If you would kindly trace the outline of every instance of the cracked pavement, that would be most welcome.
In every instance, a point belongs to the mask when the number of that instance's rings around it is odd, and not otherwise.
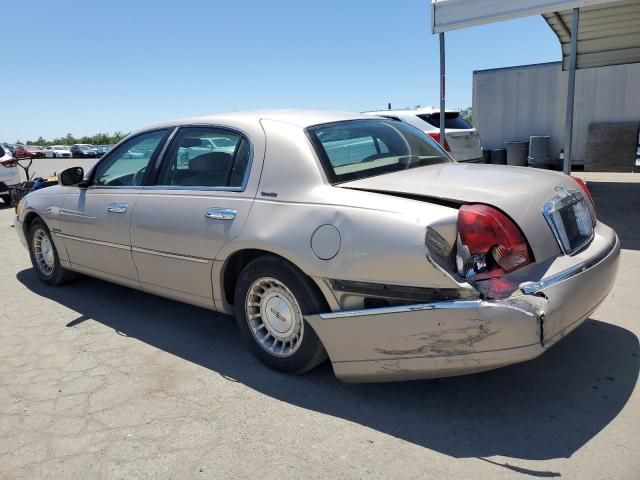
[[[203,478],[508,478],[540,477],[637,479],[640,471],[640,394],[637,384],[639,366],[637,273],[640,269],[640,183],[615,181],[590,184],[602,218],[619,231],[624,249],[617,284],[609,298],[589,321],[537,360],[473,376],[419,382],[353,385],[338,382],[327,364],[303,376],[285,376],[266,369],[242,346],[233,318],[86,277],[63,287],[47,287],[38,281],[12,227],[13,209],[0,207],[0,479]],[[619,202],[623,211],[610,205]]]

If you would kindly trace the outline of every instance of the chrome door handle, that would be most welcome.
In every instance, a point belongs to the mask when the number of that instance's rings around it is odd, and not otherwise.
[[[231,220],[235,219],[237,213],[235,209],[221,208],[211,208],[205,212],[205,217],[210,219],[227,220]]]
[[[108,205],[107,211],[113,213],[124,213],[127,211],[128,205],[125,203],[112,203]]]

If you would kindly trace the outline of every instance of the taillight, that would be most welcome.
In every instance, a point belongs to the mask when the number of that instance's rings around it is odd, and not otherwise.
[[[458,234],[457,253],[456,257],[458,273],[468,279],[478,280],[496,277],[515,270],[533,262],[534,258],[527,241],[520,230],[513,221],[500,211],[490,206],[479,204],[464,205],[459,209],[457,226]]]
[[[593,200],[592,196],[586,184],[581,178],[572,176],[571,178],[577,183],[582,190],[585,196],[588,200],[590,204],[594,214],[595,214],[595,204]]]
[[[17,166],[17,160],[13,159],[9,160],[2,161],[0,162],[3,166],[8,168]]]
[[[427,132],[429,136],[433,138],[439,145],[441,136],[439,131],[434,131],[432,132]],[[451,152],[450,147],[445,137],[444,147],[447,152]]]

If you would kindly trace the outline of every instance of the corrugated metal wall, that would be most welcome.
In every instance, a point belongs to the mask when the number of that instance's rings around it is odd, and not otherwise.
[[[473,72],[473,123],[478,129],[484,146],[494,148],[502,145],[507,141],[528,139],[530,135],[550,135],[552,139],[552,155],[558,156],[564,144],[564,135],[567,82],[567,72],[562,71],[561,62]],[[594,122],[615,122],[640,121],[640,64],[629,64],[580,70],[576,71],[576,89],[574,119],[574,145],[573,162],[579,165],[584,163],[586,143],[589,125]]]

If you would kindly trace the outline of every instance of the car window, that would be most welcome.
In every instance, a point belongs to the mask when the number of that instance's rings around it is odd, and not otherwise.
[[[106,157],[97,165],[94,176],[93,184],[97,186],[140,186],[143,179],[146,168],[154,154],[160,147],[167,130],[158,130],[134,137],[120,146]]]
[[[330,181],[334,183],[373,176],[396,171],[452,161],[437,143],[423,132],[412,126],[392,120],[354,120],[350,121],[337,122],[306,128],[307,133],[323,165]]]
[[[458,112],[445,112],[445,128],[450,129],[469,129],[474,128],[462,118]],[[440,127],[440,112],[436,112],[432,114],[426,114],[416,115],[421,119],[426,122],[435,127]]]
[[[247,170],[250,154],[249,142],[239,133],[216,128],[204,127],[186,127],[179,130],[166,153],[158,178],[157,185],[170,186],[201,187],[241,187]]]

